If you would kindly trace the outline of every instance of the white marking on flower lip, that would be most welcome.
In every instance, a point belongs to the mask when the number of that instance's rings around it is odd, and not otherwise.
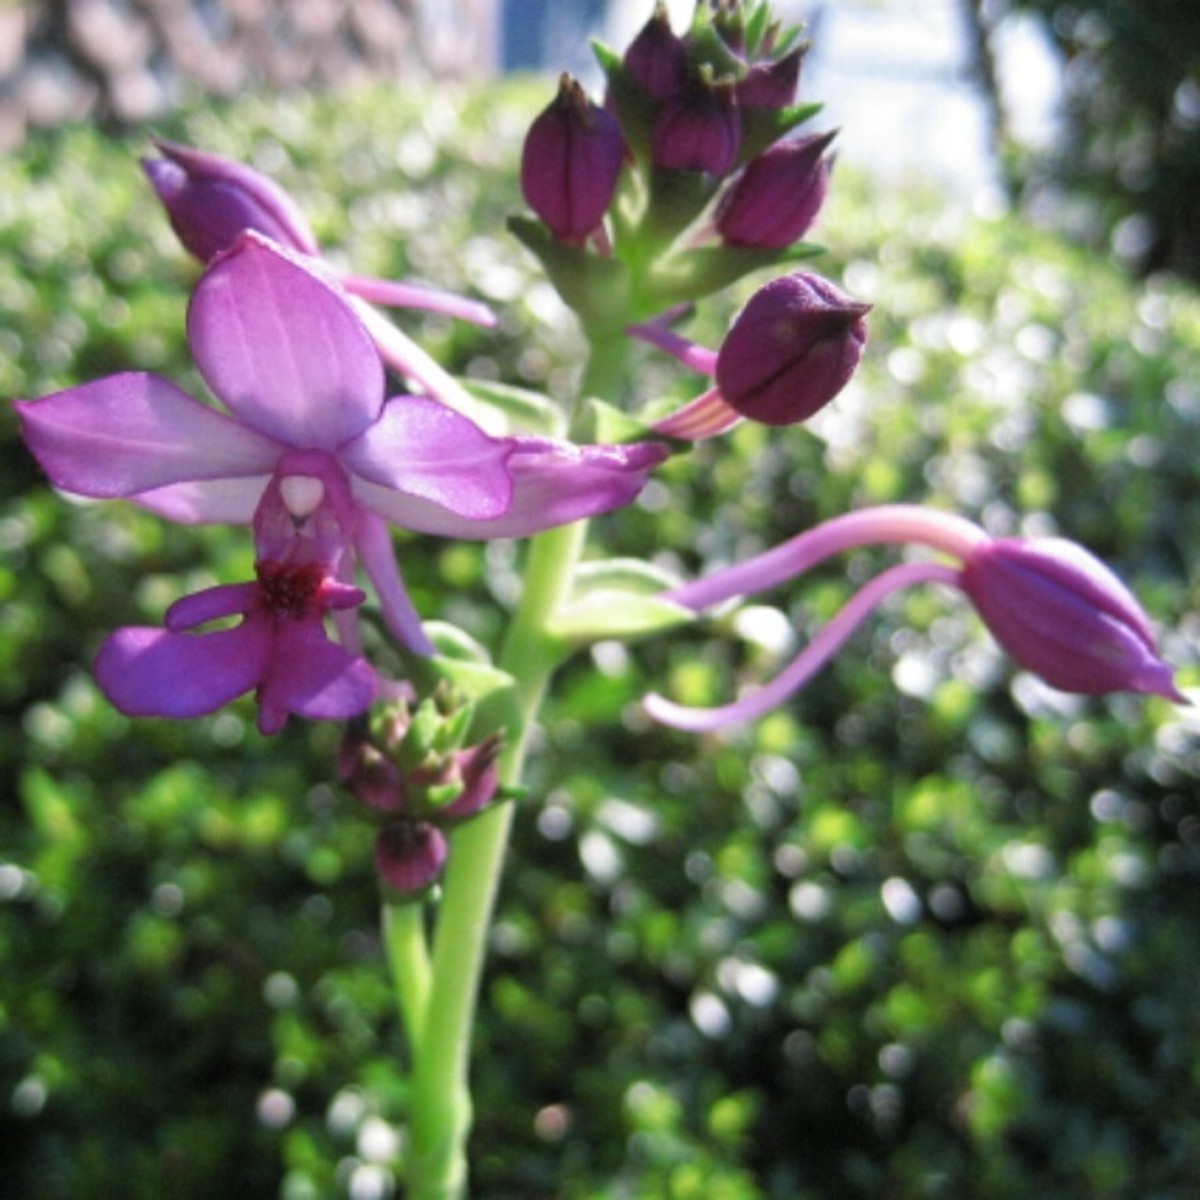
[[[325,498],[325,484],[317,477],[301,475],[294,475],[282,478],[279,485],[280,494],[283,504],[291,516],[298,521],[302,521],[313,513]]]

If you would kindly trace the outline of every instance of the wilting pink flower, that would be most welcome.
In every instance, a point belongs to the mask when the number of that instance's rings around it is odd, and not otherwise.
[[[817,672],[888,595],[918,583],[938,582],[963,590],[997,640],[1020,664],[1060,690],[1088,694],[1130,691],[1186,701],[1157,651],[1147,618],[1132,595],[1110,570],[1080,546],[1060,540],[990,539],[983,530],[956,516],[916,506],[892,505],[861,510],[833,519],[765,553],[664,593],[664,598],[696,612],[794,579],[834,554],[869,545],[916,544],[938,551],[955,563],[917,561],[890,568],[862,587],[838,614],[775,679],[728,705],[709,709],[685,708],[654,694],[646,698],[646,708],[654,718],[678,728],[700,732],[759,717],[785,701]]]
[[[162,377],[144,373],[119,374],[18,406],[27,443],[57,488],[95,498],[125,498],[179,523],[252,523],[271,488],[278,488],[288,507],[315,503],[314,515],[333,514],[349,553],[338,570],[343,579],[355,554],[370,575],[395,634],[410,648],[428,652],[429,646],[403,589],[386,529],[388,522],[419,532],[475,539],[521,536],[624,505],[632,500],[666,451],[657,445],[581,446],[540,438],[492,438],[461,414],[427,396],[386,396],[383,364],[363,324],[337,287],[277,245],[255,234],[246,234],[210,267],[197,286],[188,315],[188,340],[200,372],[227,413],[196,400]],[[328,507],[345,496],[342,514]]]
[[[429,822],[398,817],[384,825],[377,837],[374,853],[374,862],[377,873],[386,888],[400,896],[414,896],[430,887],[441,874],[448,856],[448,842],[442,830]]]
[[[499,788],[499,763],[502,735],[496,733],[469,747],[459,745],[463,733],[452,704],[444,713],[449,723],[438,732],[445,734],[457,724],[450,746],[438,746],[439,734],[429,730],[427,710],[414,716],[407,708],[394,709],[376,728],[368,729],[364,721],[352,722],[339,750],[339,778],[382,823],[375,850],[375,868],[387,888],[410,895],[431,885],[443,869],[448,849],[447,831],[478,814],[494,800]],[[424,727],[412,745],[408,736],[416,724]]]
[[[527,202],[557,239],[569,243],[582,243],[599,227],[614,195],[626,153],[624,137],[613,115],[589,100],[578,82],[566,74],[561,76],[557,98],[532,122],[523,146],[520,177],[522,192]]]
[[[205,265],[232,246],[247,231],[255,231],[302,256],[318,259],[322,253],[316,237],[295,199],[269,177],[228,157],[158,138],[155,145],[162,157],[143,159],[142,166],[165,209],[171,226],[185,248]],[[321,268],[336,276],[347,291],[369,302],[438,312],[489,327],[495,324],[495,315],[479,302],[423,286],[355,275],[335,270],[324,261]]]
[[[807,232],[816,220],[828,192],[830,161],[824,154],[835,134],[827,133],[777,142],[749,163],[720,198],[714,218],[715,228],[727,244],[747,247],[779,249],[790,246]]]

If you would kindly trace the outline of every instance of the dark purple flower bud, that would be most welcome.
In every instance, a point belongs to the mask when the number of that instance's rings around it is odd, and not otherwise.
[[[777,60],[754,63],[735,87],[739,105],[744,108],[782,109],[795,103],[799,80],[801,63],[808,48],[806,44],[797,47]]]
[[[832,161],[823,154],[836,134],[830,133],[778,142],[752,160],[721,198],[715,213],[715,227],[727,244],[755,248],[778,249],[788,247],[804,235],[814,223],[827,195]]]
[[[780,426],[802,422],[827,404],[844,387],[859,364],[867,336],[865,316],[871,306],[853,300],[821,276],[800,272],[774,280],[755,293],[734,322],[718,353],[715,371],[717,385],[727,404],[743,416],[768,425]]]
[[[1080,546],[1063,539],[1049,538],[1036,540],[1004,539],[981,543],[967,558],[959,578],[963,589],[996,639],[1016,661],[1057,689],[1089,695],[1125,691],[1156,694],[1179,701],[1185,700],[1174,684],[1170,668],[1159,658],[1148,621],[1135,598],[1110,569]]]
[[[452,759],[463,788],[461,794],[450,804],[440,810],[438,818],[457,821],[475,815],[494,799],[499,785],[499,756],[502,745],[502,735],[494,734],[475,745],[455,753]]]
[[[683,91],[665,103],[655,119],[651,140],[651,155],[654,166],[666,169],[702,172],[719,177],[726,175],[735,165],[741,142],[741,122],[732,81],[700,78],[691,81]]]
[[[687,72],[687,53],[685,41],[672,31],[665,5],[659,4],[653,15],[627,48],[623,60],[623,65],[647,96],[656,102],[663,102],[677,95],[683,88]]]
[[[435,882],[443,870],[448,854],[448,844],[444,834],[428,822],[398,818],[387,823],[377,837],[374,853],[374,863],[381,880],[388,889],[403,896],[412,896],[425,890]]]
[[[292,250],[313,256],[320,251],[314,234],[291,197],[267,177],[234,160],[167,141],[157,141],[164,158],[143,160],[143,167],[166,210],[172,227],[186,249],[204,263],[232,246],[245,231],[253,230]]]
[[[521,168],[521,188],[526,201],[559,241],[581,243],[596,230],[612,200],[626,155],[625,141],[614,116],[588,100],[580,84],[564,72],[560,79],[558,96],[533,122],[524,141]]]
[[[374,810],[387,813],[400,811],[407,806],[407,794],[402,773],[396,763],[370,742],[365,734],[347,734],[339,750],[338,763],[339,777],[352,793]]]

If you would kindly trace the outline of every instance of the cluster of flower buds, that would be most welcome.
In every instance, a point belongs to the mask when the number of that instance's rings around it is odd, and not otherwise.
[[[438,880],[448,856],[447,830],[480,813],[498,797],[498,758],[503,740],[496,733],[474,744],[464,745],[474,710],[443,684],[414,706],[402,701],[384,708],[370,720],[365,717],[349,724],[339,755],[339,774],[346,787],[365,804],[379,823],[374,855],[377,873],[390,894],[397,898],[420,896]]]
[[[805,255],[810,249],[798,244],[815,223],[828,192],[832,133],[792,136],[821,106],[795,104],[804,45],[797,29],[784,29],[759,0],[699,0],[689,31],[677,35],[661,3],[623,55],[597,46],[608,89],[603,105],[589,99],[578,82],[564,74],[554,101],[533,121],[524,146],[521,170],[523,196],[540,221],[514,220],[511,228],[541,260],[564,296],[590,323],[612,317],[620,303],[626,320],[643,320],[672,305],[706,295],[752,270]]]
[[[699,0],[689,31],[677,35],[661,3],[622,56],[599,46],[608,85],[604,106],[588,99],[579,83],[564,74],[555,100],[532,122],[524,146],[521,171],[522,193],[541,222],[517,217],[509,225],[539,258],[561,294],[593,330],[632,334],[666,350],[717,381],[692,403],[653,427],[657,433],[688,441],[713,436],[744,418],[772,425],[795,424],[813,415],[843,388],[858,365],[866,338],[865,306],[813,272],[793,272],[753,296],[717,354],[695,347],[673,331],[694,301],[756,269],[795,262],[818,251],[800,242],[815,223],[828,194],[833,133],[793,134],[820,106],[795,104],[803,52],[797,29],[784,29],[759,0]]]

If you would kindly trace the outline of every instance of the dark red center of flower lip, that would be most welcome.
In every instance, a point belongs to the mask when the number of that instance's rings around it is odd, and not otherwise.
[[[320,563],[293,564],[270,561],[260,561],[255,568],[259,586],[258,593],[259,608],[277,622],[288,619],[299,620],[313,615],[319,607],[317,598],[326,574]]]

